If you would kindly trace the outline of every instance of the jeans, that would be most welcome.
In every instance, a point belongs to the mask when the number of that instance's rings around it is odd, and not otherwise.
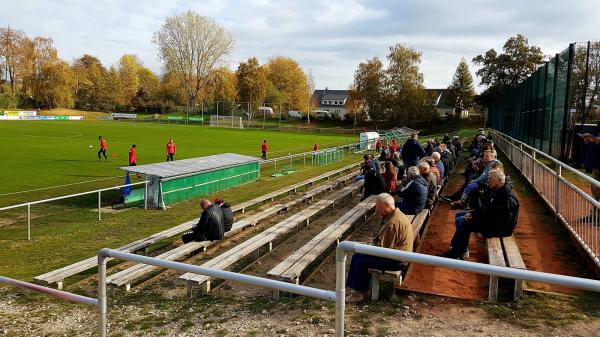
[[[352,256],[352,257],[347,280],[347,287],[351,288],[358,291],[368,291],[370,276],[367,269],[391,270],[392,271],[403,270],[405,266],[399,261],[357,253]]]
[[[458,212],[455,217],[455,223],[456,229],[451,241],[451,247],[452,245],[451,254],[454,255],[459,256],[466,252],[468,245],[471,232],[481,232],[481,228],[482,226],[479,222],[472,219],[468,221],[464,216],[466,212]]]

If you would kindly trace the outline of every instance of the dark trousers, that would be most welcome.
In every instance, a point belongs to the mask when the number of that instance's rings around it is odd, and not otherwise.
[[[174,154],[167,154],[167,161],[173,161],[174,159]]]
[[[267,158],[266,159],[266,154],[267,152],[266,151],[262,151],[262,155],[261,159],[266,160]]]
[[[471,233],[473,232],[477,233],[482,231],[482,224],[472,219],[468,221],[464,216],[466,212],[458,212],[455,216],[455,221],[456,229],[453,237],[451,241],[451,254],[459,256],[466,252],[468,245]]]
[[[397,208],[403,213],[406,215],[415,215],[419,213],[422,209],[417,211],[415,211],[415,207],[413,205],[409,205],[402,200],[395,203],[396,207]]]
[[[369,286],[369,280],[370,276],[368,272],[368,269],[390,270],[395,271],[404,269],[404,265],[399,261],[357,253],[352,256],[352,257],[347,280],[347,287],[351,288],[358,291],[367,291]]]
[[[197,228],[193,231],[188,233],[183,234],[182,239],[183,243],[188,243],[194,241],[200,242],[206,240],[206,233],[201,230]]]
[[[106,151],[107,150],[101,150],[103,149],[99,150],[97,154],[98,155],[98,159],[99,161],[101,159],[101,155],[102,153],[105,159],[106,160],[107,160]]]

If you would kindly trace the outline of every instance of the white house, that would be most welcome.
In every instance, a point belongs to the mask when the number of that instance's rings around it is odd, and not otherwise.
[[[310,100],[316,105],[316,110],[321,110],[329,112],[331,116],[339,116],[340,119],[343,119],[348,112],[347,103],[349,92],[348,90],[329,90],[326,86],[325,90],[315,90]]]

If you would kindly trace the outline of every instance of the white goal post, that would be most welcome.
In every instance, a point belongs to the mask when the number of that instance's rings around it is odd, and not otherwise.
[[[228,116],[210,115],[210,126],[214,127],[237,128],[244,129],[242,117],[236,116]]]

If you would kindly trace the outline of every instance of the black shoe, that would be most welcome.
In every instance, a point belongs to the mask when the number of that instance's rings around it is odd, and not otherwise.
[[[459,200],[460,201],[451,202],[450,207],[450,208],[454,210],[457,209],[462,209],[466,207],[465,203]]]
[[[439,199],[445,202],[450,203],[454,201],[450,198],[446,196],[441,195],[440,194]]]
[[[451,250],[444,253],[438,254],[437,255],[437,256],[446,258],[455,259],[461,259],[461,257],[453,251]]]

